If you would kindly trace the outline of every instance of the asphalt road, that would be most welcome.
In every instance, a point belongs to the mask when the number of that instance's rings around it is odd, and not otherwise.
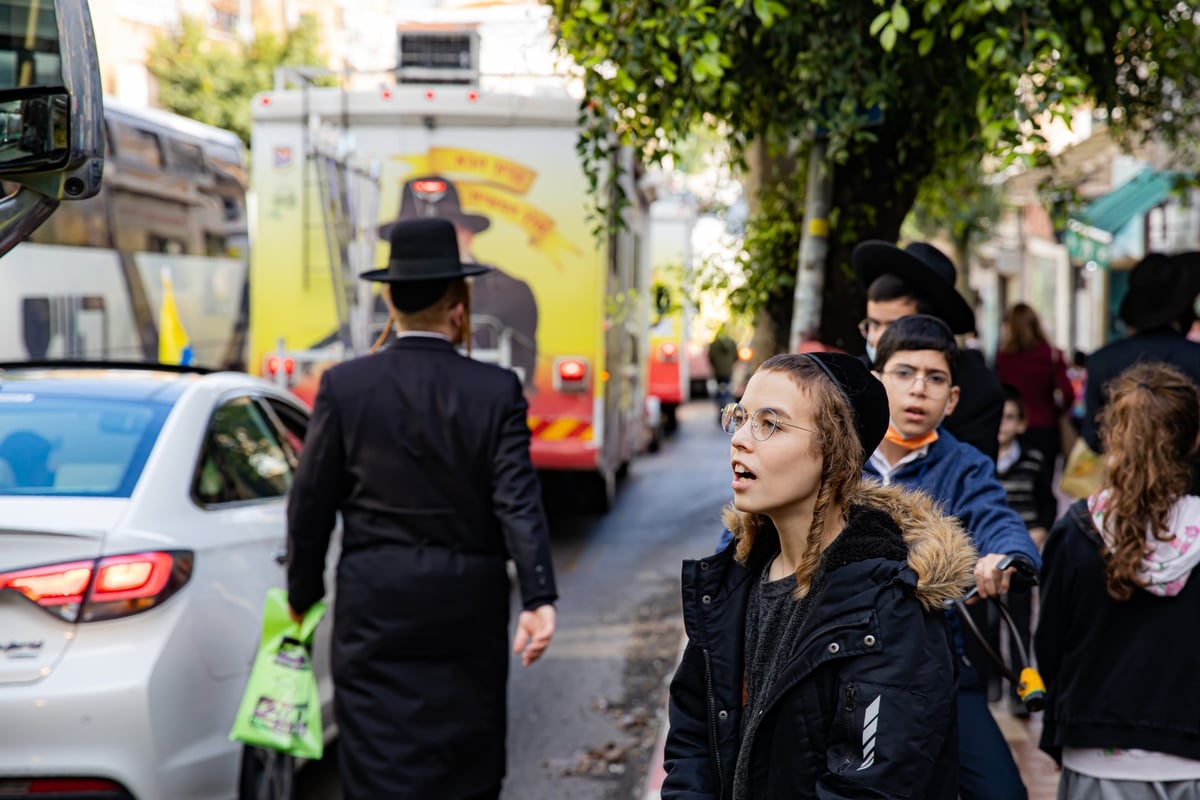
[[[514,659],[509,694],[509,769],[502,800],[624,800],[639,797],[661,718],[666,686],[681,640],[679,577],[681,559],[711,553],[720,537],[720,507],[729,499],[728,438],[718,427],[712,402],[695,402],[680,410],[680,430],[655,454],[647,454],[636,460],[612,510],[603,517],[582,517],[552,506],[551,523],[560,598],[557,635],[543,659],[526,670]],[[300,775],[300,800],[339,800],[335,748],[323,761],[308,766]]]

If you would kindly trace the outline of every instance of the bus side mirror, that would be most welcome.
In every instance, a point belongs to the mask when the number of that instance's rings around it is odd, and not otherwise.
[[[102,96],[95,40],[87,0],[0,0],[0,181],[17,185],[16,191],[0,199],[0,256],[27,236],[51,214],[61,200],[86,199],[100,190],[103,162],[103,119]]]

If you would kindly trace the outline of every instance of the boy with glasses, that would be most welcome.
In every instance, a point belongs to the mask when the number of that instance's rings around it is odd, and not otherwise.
[[[939,318],[956,335],[972,334],[975,328],[974,311],[956,289],[957,271],[951,259],[931,244],[915,242],[902,249],[891,243],[882,241],[865,241],[856,246],[850,257],[857,280],[866,292],[866,315],[858,327],[864,339],[869,361],[873,366],[880,337],[896,320],[915,314],[926,314]],[[961,392],[954,413],[943,423],[958,439],[975,447],[994,461],[997,455],[997,441],[1003,398],[999,381],[977,350],[963,350],[956,368]]]
[[[959,353],[952,331],[944,321],[928,315],[912,315],[894,321],[879,340],[875,365],[888,396],[890,423],[883,439],[866,464],[864,472],[887,485],[896,484],[926,492],[964,526],[980,555],[974,571],[979,595],[984,598],[1005,593],[1009,590],[1010,572],[997,567],[1009,555],[1020,557],[1040,569],[1040,555],[1020,516],[1009,508],[1004,489],[996,478],[992,461],[941,427],[944,420],[955,409],[960,397],[957,370]],[[949,611],[955,632],[954,642],[959,661],[958,719],[961,797],[965,800],[1023,800],[1028,796],[1007,744],[989,710],[986,693],[975,667],[963,657],[963,641],[956,617]]]

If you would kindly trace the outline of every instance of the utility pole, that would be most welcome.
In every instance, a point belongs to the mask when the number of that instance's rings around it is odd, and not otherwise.
[[[832,166],[825,162],[826,144],[824,137],[815,137],[811,143],[806,189],[804,224],[799,251],[789,342],[789,352],[798,352],[801,342],[815,337],[820,323],[825,264],[828,247],[829,224],[828,217],[832,194]]]

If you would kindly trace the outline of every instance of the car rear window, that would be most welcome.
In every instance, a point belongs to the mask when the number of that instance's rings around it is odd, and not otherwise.
[[[0,495],[127,497],[131,494],[170,407],[166,404],[81,397],[57,397],[15,392],[0,393]]]

